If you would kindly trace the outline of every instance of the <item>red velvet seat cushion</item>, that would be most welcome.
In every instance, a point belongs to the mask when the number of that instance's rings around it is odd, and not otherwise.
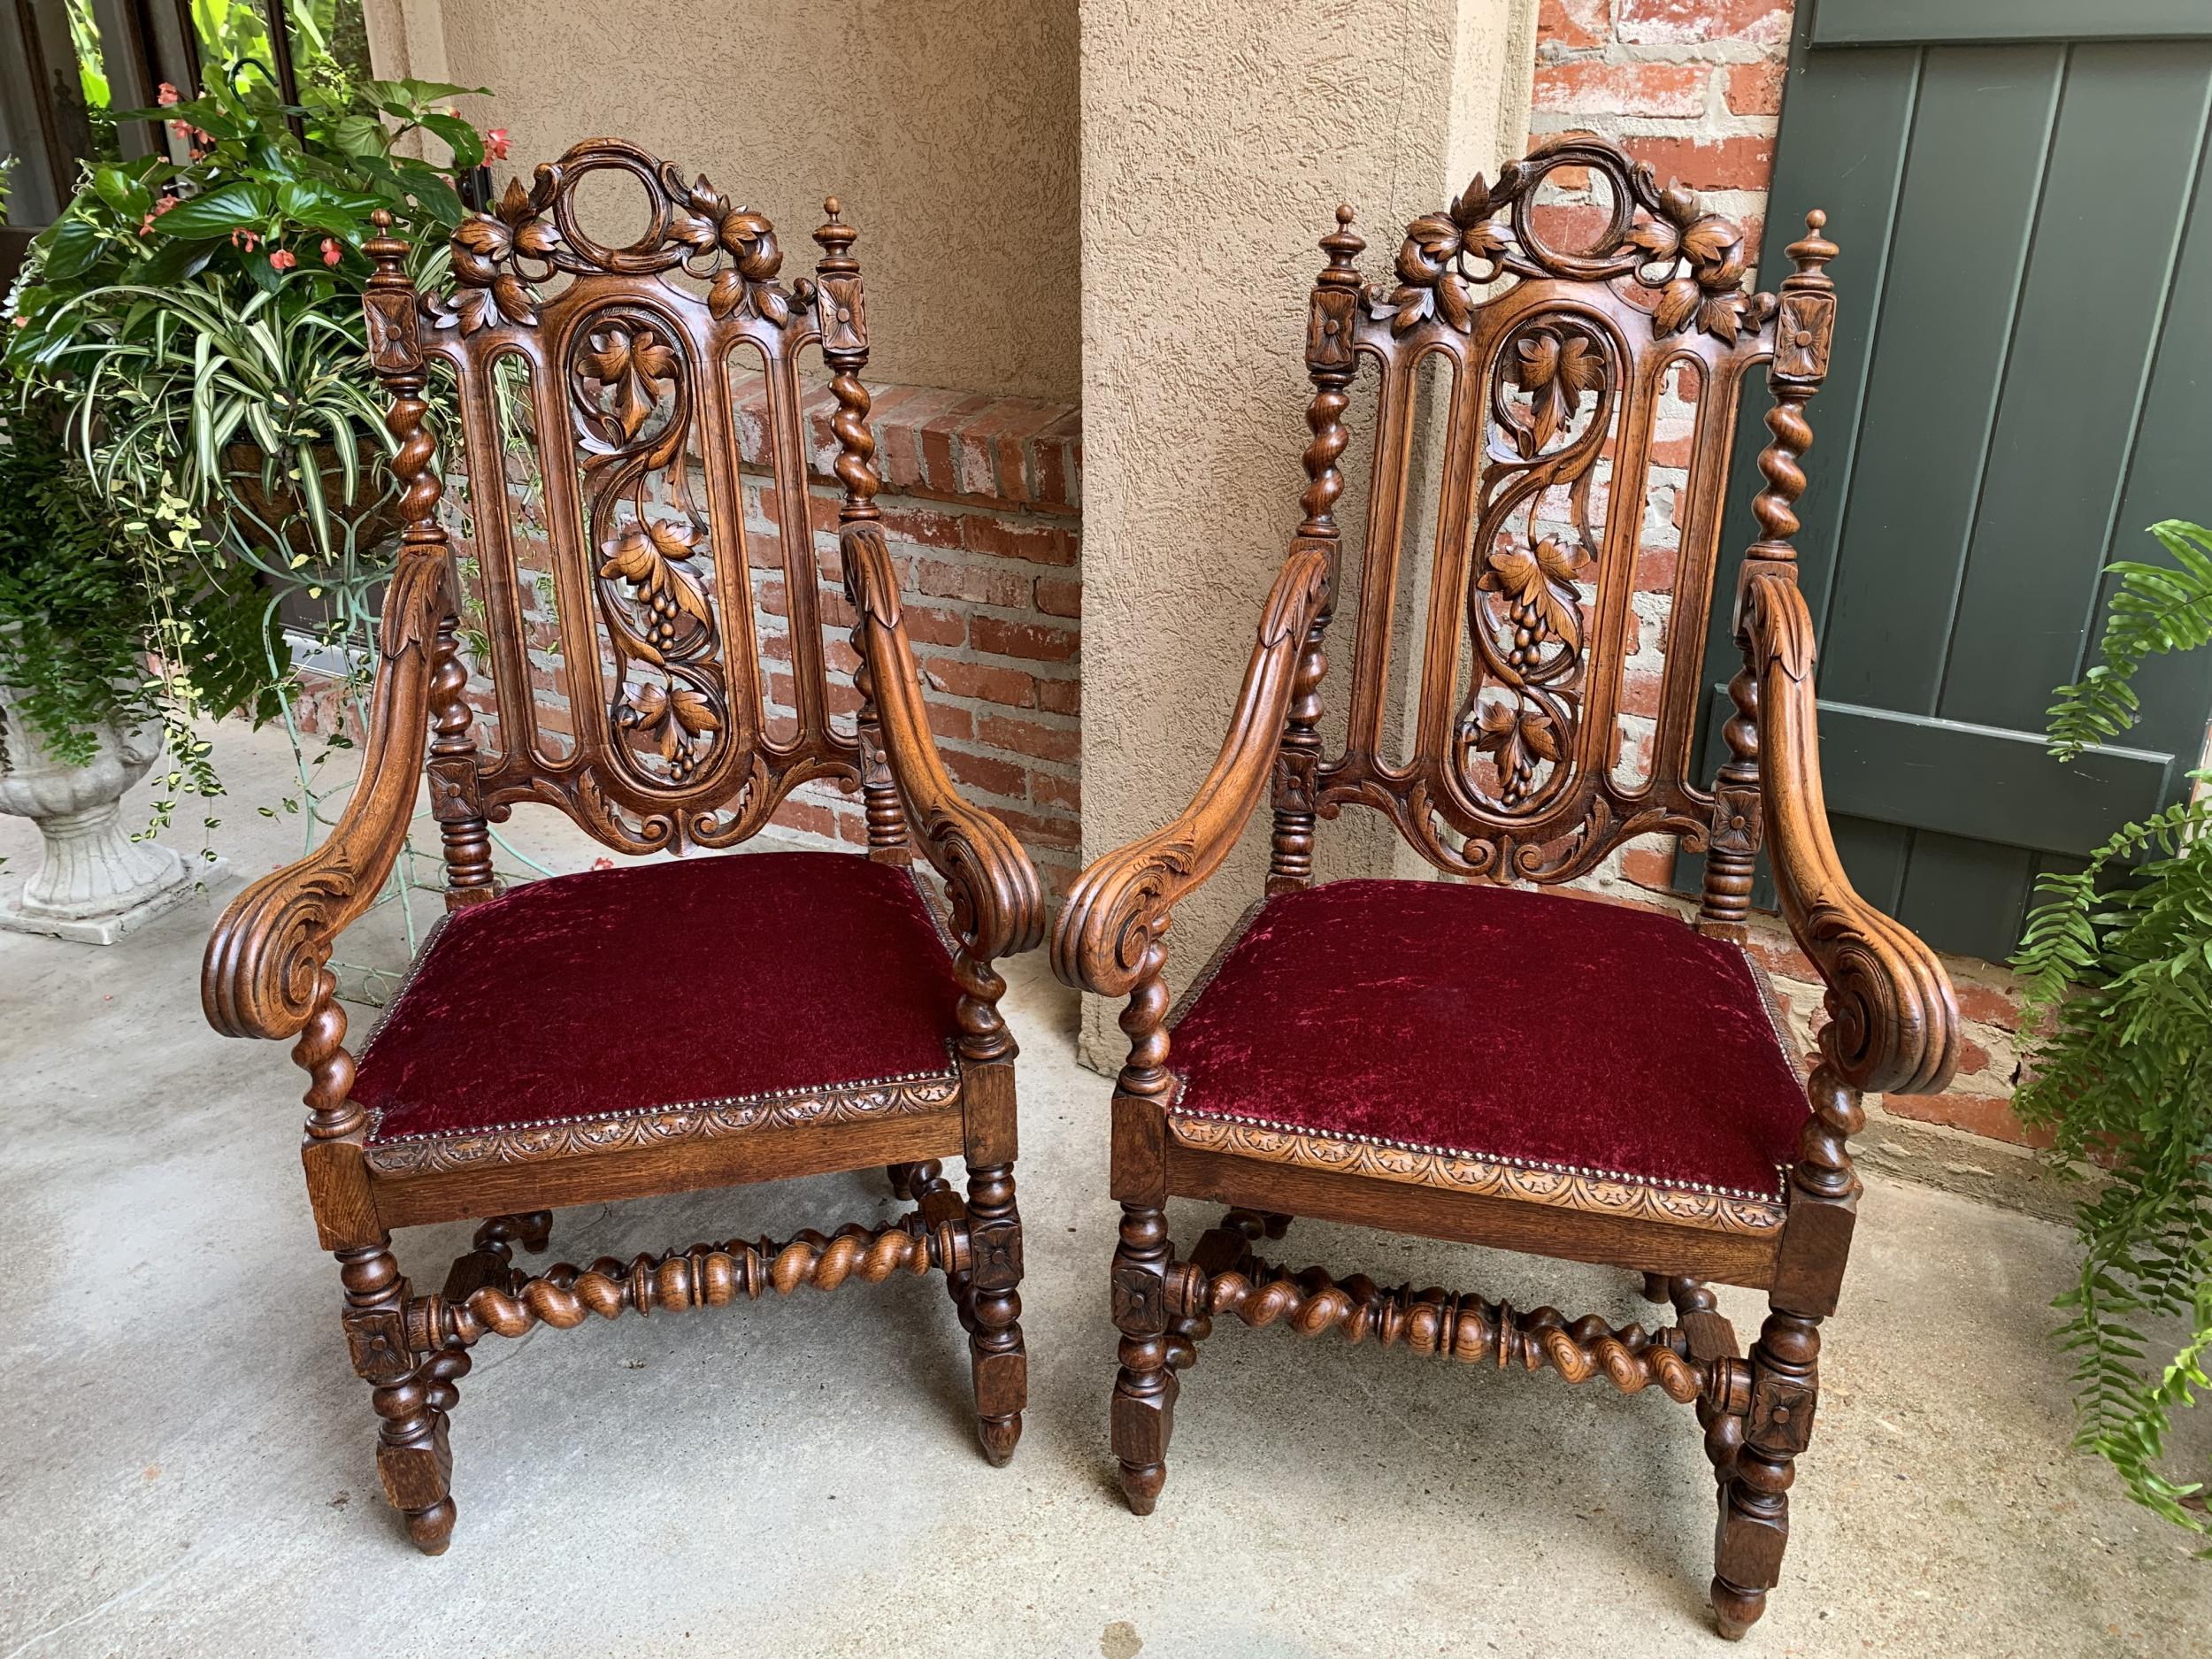
[[[1269,898],[1173,1027],[1169,1064],[1182,1081],[1174,1111],[1763,1199],[1777,1199],[1809,1107],[1743,951],[1702,937],[1678,919],[1609,903],[1488,886],[1425,881],[1347,880]]]
[[[909,872],[849,854],[792,852],[741,854],[631,865],[536,881],[450,916],[427,947],[360,1058],[352,1096],[374,1114],[373,1143],[951,1071],[957,988],[943,939]]]

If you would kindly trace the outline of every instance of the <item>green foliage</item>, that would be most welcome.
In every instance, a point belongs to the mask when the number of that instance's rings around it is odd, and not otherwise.
[[[165,119],[181,160],[168,153],[88,165],[69,207],[35,242],[11,308],[18,319],[5,359],[19,376],[66,378],[71,351],[88,334],[120,328],[135,291],[196,288],[219,295],[287,291],[293,303],[317,305],[359,327],[357,297],[370,269],[363,247],[374,233],[370,216],[380,208],[426,256],[465,214],[453,179],[483,161],[485,142],[468,122],[436,105],[466,89],[417,81],[334,81],[309,88],[298,106],[280,104],[255,76],[234,86],[152,110],[120,112],[116,119]],[[453,149],[452,165],[443,168],[399,152],[395,146],[415,131],[430,130]]]
[[[19,712],[59,760],[78,764],[91,760],[104,724],[127,728],[150,719],[160,722],[173,761],[157,816],[165,822],[176,793],[219,794],[193,725],[201,718],[243,709],[261,718],[271,713],[272,609],[257,583],[235,572],[208,571],[178,557],[111,504],[64,443],[54,411],[33,399],[0,404],[0,677],[17,688]]]
[[[390,498],[383,401],[368,368],[360,299],[379,210],[413,246],[418,280],[437,280],[448,230],[465,216],[455,178],[481,162],[486,142],[445,104],[465,88],[423,81],[354,80],[344,72],[349,45],[332,0],[299,0],[292,17],[311,21],[299,104],[280,104],[268,67],[265,25],[243,0],[193,0],[207,92],[113,119],[166,120],[169,153],[87,164],[69,206],[35,242],[8,307],[4,365],[23,384],[24,406],[60,411],[71,488],[104,534],[56,545],[42,580],[66,587],[64,565],[102,547],[108,563],[80,573],[82,583],[111,580],[112,626],[68,630],[106,668],[146,652],[157,671],[137,695],[165,723],[173,766],[155,822],[165,824],[175,794],[219,791],[194,719],[236,711],[268,718],[290,666],[276,608],[287,589],[337,600],[332,618],[357,626],[384,569],[377,504]],[[57,729],[79,733],[111,679],[50,654]],[[434,134],[452,153],[444,167],[404,154],[398,146],[418,131]]]
[[[2102,1163],[2108,1176],[2076,1210],[2083,1260],[2078,1281],[2056,1303],[2066,1313],[2059,1340],[2075,1357],[2078,1444],[2111,1462],[2134,1500],[2189,1531],[2212,1538],[2199,1482],[2177,1480],[2163,1468],[2173,1414],[2193,1405],[2212,1363],[2212,772],[2197,772],[2198,796],[2116,832],[2078,873],[2046,875],[2013,965],[2031,980],[2026,1020],[2041,1024],[2015,1105],[2024,1122],[2053,1131],[2055,1156],[2080,1179]],[[2212,532],[2172,520],[2152,527],[2174,564],[2122,563],[2098,665],[2078,684],[2062,688],[2050,716],[2050,749],[2062,760],[2127,731],[2139,716],[2131,679],[2146,657],[2212,643]],[[2147,1325],[2177,1320],[2187,1333],[2170,1360],[2154,1361]]]
[[[0,404],[0,678],[16,689],[18,707],[58,757],[75,765],[90,761],[102,724],[134,725],[150,713],[140,649],[147,609],[118,518],[100,503],[80,468],[73,466],[49,411]]]

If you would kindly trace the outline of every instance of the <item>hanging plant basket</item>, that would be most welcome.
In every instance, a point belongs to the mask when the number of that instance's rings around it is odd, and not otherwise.
[[[316,540],[309,503],[297,484],[279,469],[275,491],[267,488],[264,451],[252,444],[231,444],[225,451],[227,483],[239,511],[231,513],[231,526],[242,541],[290,568],[297,559],[320,563],[325,551]],[[345,502],[345,474],[335,447],[326,442],[312,447],[331,533],[331,552],[343,553],[349,536],[352,550],[359,556],[398,534],[403,524],[398,497],[390,488],[377,488],[380,473],[365,454],[357,475],[356,500]]]

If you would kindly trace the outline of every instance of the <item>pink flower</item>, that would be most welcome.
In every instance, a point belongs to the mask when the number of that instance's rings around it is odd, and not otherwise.
[[[177,205],[180,198],[166,194],[156,198],[152,211],[153,215],[157,217],[166,212]]]
[[[17,315],[12,319],[12,326],[18,329],[28,327],[28,318],[21,315]]]
[[[251,230],[234,229],[230,235],[230,240],[234,247],[242,246],[248,251],[254,250],[260,239],[259,234]]]
[[[322,261],[326,265],[334,267],[339,264],[342,257],[342,247],[334,238],[326,237],[321,240],[320,248]]]
[[[165,81],[158,86],[157,103],[164,106],[174,104],[180,101],[180,96],[177,89],[173,84]]]
[[[503,128],[492,128],[487,134],[485,139],[485,150],[488,159],[503,160],[509,156],[510,140],[508,130]]]
[[[155,213],[150,210],[145,215],[137,234],[142,236],[150,234],[154,227]]]
[[[188,140],[191,137],[193,129],[190,124],[180,119],[173,119],[168,124],[174,135],[180,139]]]
[[[269,262],[273,269],[281,272],[295,267],[297,263],[296,256],[288,249],[280,248],[269,255]]]

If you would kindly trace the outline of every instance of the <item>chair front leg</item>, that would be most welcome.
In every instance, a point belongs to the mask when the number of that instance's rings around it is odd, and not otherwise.
[[[970,1167],[967,1185],[972,1266],[957,1295],[969,1334],[979,1440],[988,1462],[1001,1467],[1010,1460],[1022,1432],[1022,1413],[1026,1404],[1026,1360],[1018,1291],[1022,1272],[1022,1238],[1012,1162]]]
[[[1716,1573],[1710,1591],[1718,1633],[1730,1640],[1740,1639],[1765,1610],[1767,1594],[1778,1582],[1788,1536],[1788,1492],[1794,1477],[1794,1461],[1810,1441],[1818,1390],[1819,1318],[1776,1308],[1770,1312],[1750,1356],[1752,1373],[1750,1409],[1731,1463],[1720,1468],[1719,1513],[1716,1539]]]
[[[447,1417],[458,1399],[457,1382],[472,1367],[468,1354],[460,1348],[417,1354],[409,1340],[405,1310],[411,1289],[389,1249],[388,1234],[373,1244],[336,1252],[345,1294],[344,1327],[355,1371],[373,1386],[373,1406],[381,1421],[377,1454],[378,1468],[388,1500],[405,1517],[410,1536],[422,1553],[437,1555],[448,1548],[457,1512],[450,1495],[451,1457]]]
[[[1171,1248],[1165,1215],[1158,1208],[1125,1201],[1111,1279],[1113,1321],[1120,1332],[1119,1364],[1111,1401],[1111,1440],[1126,1501],[1135,1514],[1151,1514],[1165,1479],[1167,1452],[1179,1382],[1171,1367],[1166,1279]]]

